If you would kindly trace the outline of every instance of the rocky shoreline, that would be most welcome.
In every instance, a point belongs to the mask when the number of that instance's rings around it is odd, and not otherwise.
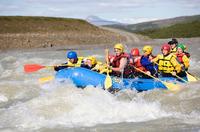
[[[5,34],[0,34],[0,48],[1,50],[14,49],[18,49],[41,48],[54,47],[61,46],[65,46],[77,44],[81,45],[88,44],[106,44],[118,42],[122,42],[126,41],[126,38],[115,33],[107,32],[97,34],[97,35],[88,33],[84,34],[70,32],[66,32],[64,33],[21,33],[13,34],[9,33]]]
[[[113,46],[113,44],[120,42],[125,44],[128,45],[135,45],[133,46],[142,45],[158,45],[162,43],[168,42],[170,39],[151,39],[147,37],[127,32],[119,30],[104,28],[105,32],[100,33],[97,35],[98,34],[86,33],[86,34],[74,32],[52,33],[18,33],[16,34],[12,33],[0,34],[0,49],[1,51],[21,49],[31,50],[36,49],[42,50],[42,49],[46,50],[79,49],[99,47],[107,48],[108,47]],[[190,44],[191,43],[196,43],[194,44],[200,43],[200,38],[198,37],[196,38],[179,38],[177,39],[181,42]]]

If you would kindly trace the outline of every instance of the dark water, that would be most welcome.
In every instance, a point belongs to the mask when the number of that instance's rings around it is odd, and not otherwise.
[[[61,84],[53,80],[45,84],[38,83],[39,78],[53,75],[56,73],[51,69],[45,69],[29,74],[23,72],[23,65],[34,63],[45,65],[52,65],[59,64],[65,61],[65,53],[68,48],[59,48],[52,50],[34,50],[8,51],[0,53],[0,131],[43,131],[47,132],[56,131],[137,131],[200,131],[200,82],[190,83],[183,85],[183,89],[178,92],[172,92],[160,90],[156,90],[138,93],[135,91],[126,91],[120,92],[114,95],[100,89],[89,86],[83,90],[76,88],[70,80],[63,84]],[[192,55],[191,60],[190,72],[196,76],[200,76],[199,64],[200,62],[199,43],[199,39],[194,39],[193,41],[186,39],[181,40],[188,44],[188,49]],[[82,56],[95,55],[99,60],[103,60],[104,56],[104,47],[98,47],[100,48],[94,47],[74,47],[81,57]],[[156,54],[160,52],[160,45],[155,45],[154,52]],[[125,48],[129,49],[134,46],[128,46]],[[165,40],[157,40],[161,42]]]

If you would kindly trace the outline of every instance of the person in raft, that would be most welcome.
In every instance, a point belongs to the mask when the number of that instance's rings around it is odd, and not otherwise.
[[[128,54],[124,52],[124,48],[123,44],[119,43],[118,43],[114,45],[114,49],[115,55],[112,61],[109,65],[110,65],[111,75],[119,77],[123,77],[122,76],[125,78],[128,78],[129,76],[132,72],[133,71],[129,69],[127,65],[128,64],[128,60],[129,56]]]
[[[147,72],[146,68],[145,70],[145,67],[142,66],[141,61],[141,57],[143,56],[141,56],[138,48],[132,48],[130,54],[129,60],[129,64],[128,64],[131,68],[132,66],[133,72],[131,75],[134,77],[139,77],[143,78],[144,74],[140,71]],[[140,70],[137,70],[138,69]]]
[[[181,66],[177,60],[175,55],[172,53],[171,52],[171,46],[168,44],[163,44],[161,48],[161,50],[162,54],[157,55],[157,57],[151,60],[153,62],[157,64],[158,64],[158,70],[161,76],[164,77],[172,77],[177,76],[175,75],[181,72]]]
[[[83,64],[80,66],[94,71],[98,71],[99,73],[99,68],[102,64],[102,62],[98,61],[97,61],[96,57],[92,56],[89,56],[84,59],[83,60]]]
[[[56,71],[58,71],[65,68],[72,67],[81,67],[83,62],[83,57],[78,57],[76,52],[74,51],[70,51],[66,53],[67,61],[67,62],[62,64],[58,66],[55,66],[54,69]]]
[[[179,45],[178,43],[177,49],[177,53],[175,54],[179,63],[181,64],[181,69],[182,69],[180,73],[178,74],[177,75],[181,77],[186,77],[187,76],[186,71],[188,71],[189,65],[189,59],[185,53],[184,51],[185,49],[185,45],[181,43]]]
[[[171,46],[171,51],[170,52],[174,54],[176,54],[177,50],[177,47],[178,43],[177,39],[173,38],[172,39],[172,40],[167,43]]]
[[[146,74],[142,77],[145,78],[150,78],[148,75],[148,74],[153,76],[156,77],[158,76],[158,66],[150,61],[154,58],[156,57],[152,54],[153,49],[152,46],[147,45],[143,47],[143,52],[144,54],[142,56],[140,61],[142,66],[146,69]]]

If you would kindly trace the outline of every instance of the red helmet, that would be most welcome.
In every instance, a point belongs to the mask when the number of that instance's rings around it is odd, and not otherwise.
[[[131,53],[132,56],[139,56],[140,54],[139,53],[139,49],[137,48],[132,48]]]
[[[167,50],[169,53],[171,49],[171,46],[168,44],[166,43],[162,45],[161,52],[163,50]]]

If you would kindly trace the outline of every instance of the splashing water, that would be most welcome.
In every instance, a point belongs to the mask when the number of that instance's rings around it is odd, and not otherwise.
[[[23,64],[28,64],[35,63],[43,65],[53,65],[65,62],[65,50],[42,51],[33,51],[8,51],[0,54],[0,126],[0,130],[20,131],[35,130],[41,131],[58,130],[62,131],[67,130],[87,131],[91,130],[98,131],[110,130],[119,131],[126,131],[132,129],[140,131],[145,130],[154,131],[159,129],[166,130],[200,130],[200,101],[199,103],[200,95],[200,85],[199,81],[194,83],[184,85],[183,90],[177,93],[171,93],[167,91],[157,90],[142,92],[132,91],[128,90],[119,92],[114,95],[100,88],[96,88],[89,86],[84,89],[76,88],[73,83],[69,80],[62,84],[54,80],[46,84],[40,84],[38,81],[39,78],[47,76],[54,75],[56,72],[50,69],[45,69],[29,74],[24,73],[23,68]],[[87,50],[79,50],[78,53],[83,56],[93,55],[102,60],[104,57],[104,49],[97,49],[93,54]],[[199,58],[192,57],[191,60],[191,72],[198,76],[199,73],[198,68]],[[199,53],[194,51],[194,56],[198,56]]]

